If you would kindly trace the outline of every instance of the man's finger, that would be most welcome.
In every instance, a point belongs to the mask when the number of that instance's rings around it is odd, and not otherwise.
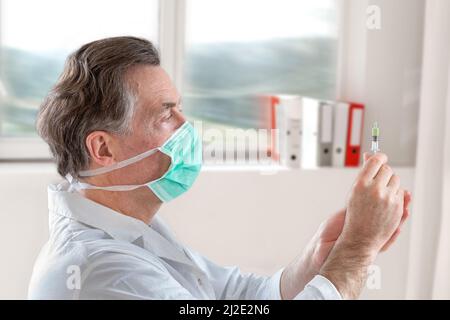
[[[371,156],[371,154],[366,152],[366,154],[365,152],[363,156],[364,164],[365,164]]]
[[[384,252],[388,250],[393,244],[397,239],[401,232],[402,228],[406,221],[409,217],[409,210],[407,209],[405,210],[398,228],[397,229],[388,241],[383,247],[380,252]]]
[[[388,184],[388,188],[389,188],[393,190],[396,194],[401,185],[399,176],[398,176],[394,174],[391,178]],[[406,201],[406,197],[405,195],[405,199]]]
[[[405,192],[404,207],[407,208],[408,208],[412,200],[412,196],[410,192],[408,191]]]
[[[409,217],[410,216],[409,209],[405,209],[403,213],[403,215],[401,220],[400,225],[404,224],[405,222]]]
[[[397,192],[397,194],[396,194],[399,200],[400,202],[401,200],[401,207],[403,208],[403,212],[404,214],[405,208],[404,210],[405,206],[405,195],[406,191],[404,189],[400,188]],[[403,216],[403,214],[401,215]]]
[[[380,169],[383,165],[387,163],[388,159],[388,158],[385,154],[379,153],[372,156],[366,161],[362,170],[360,173],[359,178],[365,181],[369,181],[373,179],[378,173]]]
[[[404,210],[402,218],[398,228],[397,229],[392,236],[388,241],[383,247],[380,252],[384,252],[386,251],[394,244],[401,232],[402,227],[403,227],[410,215],[409,209],[408,207],[411,201],[412,197],[411,193],[409,191],[405,191],[404,194]]]
[[[399,236],[401,232],[401,228],[399,227],[394,233],[390,239],[388,241],[383,247],[381,250],[381,252],[384,252],[388,250],[395,242]]]
[[[346,215],[346,208],[338,212],[330,217],[325,222],[321,224],[320,229],[321,237],[322,241],[328,242],[331,241],[336,241],[340,235],[344,226],[345,219]]]
[[[406,191],[404,197],[404,209],[402,218],[401,223],[401,225],[408,219],[410,215],[409,206],[410,203],[412,198],[410,192]]]
[[[381,187],[386,187],[391,179],[393,175],[393,171],[389,166],[385,165],[383,165],[379,171],[375,178],[375,180],[377,184],[383,186]],[[395,193],[399,190],[397,189],[396,188]]]

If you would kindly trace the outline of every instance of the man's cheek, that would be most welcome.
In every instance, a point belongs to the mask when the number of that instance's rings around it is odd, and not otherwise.
[[[170,157],[164,154],[160,153],[158,153],[157,163],[158,171],[159,174],[157,175],[160,177],[165,173],[166,173],[169,168],[171,164],[171,160]]]

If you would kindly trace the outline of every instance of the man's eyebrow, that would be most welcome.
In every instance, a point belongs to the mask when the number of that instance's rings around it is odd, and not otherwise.
[[[178,104],[174,102],[165,102],[163,103],[162,104],[163,108],[164,106],[163,110],[165,110],[165,109],[174,107]]]
[[[163,102],[162,105],[164,107],[163,110],[165,110],[165,109],[174,107],[179,104],[181,104],[182,100],[181,96],[180,98],[179,96],[178,102]]]

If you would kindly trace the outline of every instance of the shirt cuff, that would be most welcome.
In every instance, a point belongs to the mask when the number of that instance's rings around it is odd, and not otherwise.
[[[333,283],[326,278],[320,275],[316,275],[305,287],[305,291],[310,290],[314,290],[318,295],[314,294],[314,298],[325,300],[342,300],[342,297],[339,292],[333,284]],[[303,299],[304,294],[302,292],[294,298],[294,300]]]
[[[282,299],[281,294],[281,276],[284,270],[284,268],[282,268],[269,278],[268,283],[268,291],[269,295],[268,300],[280,300]]]

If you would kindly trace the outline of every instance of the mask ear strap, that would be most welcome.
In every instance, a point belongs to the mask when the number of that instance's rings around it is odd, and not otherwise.
[[[177,129],[175,133],[170,137],[162,147],[155,148],[131,158],[117,163],[112,165],[96,169],[90,170],[80,171],[78,175],[81,177],[90,177],[108,173],[112,171],[120,169],[129,165],[137,162],[143,159],[152,155],[158,151],[161,151],[163,147],[165,147],[168,141],[171,141],[171,139],[179,134],[179,132],[184,130],[189,124],[187,120],[181,127]]]
[[[124,185],[112,186],[102,187],[93,185],[86,183],[81,182],[74,178],[69,174],[68,173],[65,177],[66,179],[69,183],[72,190],[96,190],[117,191],[130,191],[146,186],[146,184],[138,185]]]
[[[80,177],[90,177],[99,175],[111,172],[112,171],[117,170],[122,168],[140,161],[145,158],[150,156],[157,152],[160,148],[156,148],[151,150],[150,150],[129,159],[116,163],[112,165],[96,169],[83,171],[80,171],[79,174]]]

